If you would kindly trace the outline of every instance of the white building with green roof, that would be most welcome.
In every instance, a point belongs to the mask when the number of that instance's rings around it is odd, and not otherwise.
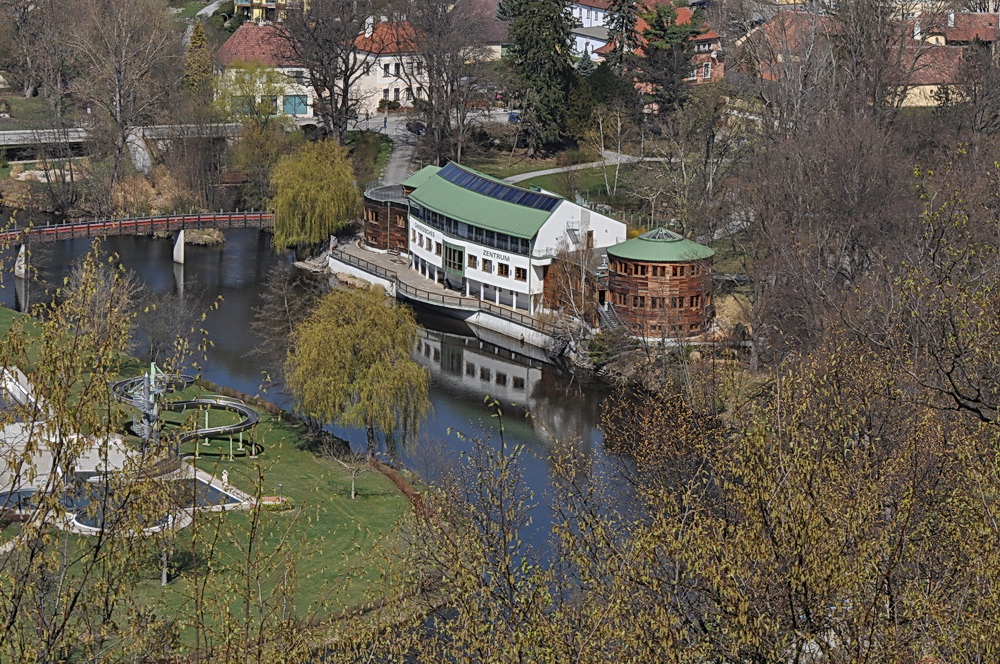
[[[547,271],[557,253],[587,250],[601,251],[626,239],[625,224],[549,192],[516,186],[453,163],[443,167],[427,166],[401,183],[409,198],[409,231],[408,250],[411,257],[411,268],[426,277],[460,291],[469,296],[535,314],[540,305]]]

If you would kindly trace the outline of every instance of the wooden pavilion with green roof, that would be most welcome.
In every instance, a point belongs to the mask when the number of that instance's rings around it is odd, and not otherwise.
[[[656,228],[635,238],[608,248],[609,269],[608,276],[608,303],[632,335],[650,338],[683,338],[701,335],[707,330],[713,317],[711,268],[714,250],[664,228]]]

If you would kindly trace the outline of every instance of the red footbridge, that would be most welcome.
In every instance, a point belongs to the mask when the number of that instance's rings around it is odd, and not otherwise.
[[[273,227],[273,213],[260,211],[192,213],[161,216],[118,218],[98,220],[64,222],[32,225],[22,228],[9,228],[0,230],[0,244],[14,245],[34,241],[52,241],[77,238],[87,238],[126,235],[145,235],[193,229],[269,229]]]

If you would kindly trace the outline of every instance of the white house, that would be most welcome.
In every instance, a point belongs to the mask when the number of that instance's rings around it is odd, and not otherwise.
[[[275,69],[284,77],[276,95],[273,86],[267,86],[266,94],[274,98],[275,113],[292,117],[313,117],[313,93],[308,81],[308,73],[292,56],[279,26],[243,23],[219,49],[215,57],[216,61],[224,70],[224,75],[232,77],[240,64],[258,64]]]
[[[539,309],[547,271],[557,253],[589,249],[600,250],[626,240],[626,225],[621,222],[576,204],[550,192],[516,186],[453,163],[443,167],[427,166],[401,183],[409,198],[409,227],[408,250],[411,257],[411,268],[427,278],[447,284],[469,296],[533,313]]]

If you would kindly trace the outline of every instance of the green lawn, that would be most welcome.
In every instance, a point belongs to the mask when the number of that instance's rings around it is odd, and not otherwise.
[[[174,18],[187,21],[194,18],[198,11],[199,11],[205,7],[207,3],[202,0],[189,0],[184,3],[182,9],[174,15]]]
[[[396,525],[410,510],[409,502],[390,481],[376,471],[368,471],[358,477],[358,499],[350,499],[350,473],[335,461],[309,450],[302,426],[262,411],[260,422],[251,434],[265,449],[258,458],[201,457],[198,467],[219,477],[228,469],[230,484],[252,495],[277,495],[279,491],[293,502],[294,509],[281,512],[259,511],[259,535],[252,548],[265,598],[287,568],[295,580],[294,609],[300,616],[326,617],[361,603],[398,592],[391,575],[386,573],[400,544]],[[255,513],[247,510],[221,513],[198,512],[195,524],[178,532],[176,543],[177,575],[165,589],[160,587],[160,567],[152,554],[137,590],[171,614],[185,614],[202,574],[212,569],[211,594],[217,595],[216,603],[242,615],[238,590],[245,587],[246,552]],[[192,410],[185,413],[162,412],[166,427],[192,425],[199,412]],[[214,393],[217,389],[194,386],[168,396],[168,400],[190,398],[201,393]],[[120,371],[124,377],[138,375],[146,364],[130,358],[123,361]],[[22,315],[0,307],[0,336]],[[210,426],[233,421],[237,415],[223,411],[210,411]],[[201,449],[229,452],[228,438]],[[123,432],[135,411],[123,406],[121,424]],[[17,532],[14,525],[0,536],[1,541]],[[200,560],[201,565],[181,564],[185,561]],[[205,565],[208,550],[211,554],[211,566]],[[185,451],[193,450],[194,442],[188,442]]]
[[[0,131],[30,129],[52,127],[56,122],[57,118],[48,101],[40,95],[30,99],[16,94],[10,94],[0,97],[11,104],[11,118],[0,119]],[[77,115],[75,108],[69,107],[64,109],[67,118],[72,121]]]
[[[555,157],[534,159],[526,158],[524,150],[515,150],[512,157],[511,152],[499,152],[493,151],[482,154],[477,154],[463,158],[462,164],[468,167],[501,179],[518,174],[555,167],[557,165]]]

